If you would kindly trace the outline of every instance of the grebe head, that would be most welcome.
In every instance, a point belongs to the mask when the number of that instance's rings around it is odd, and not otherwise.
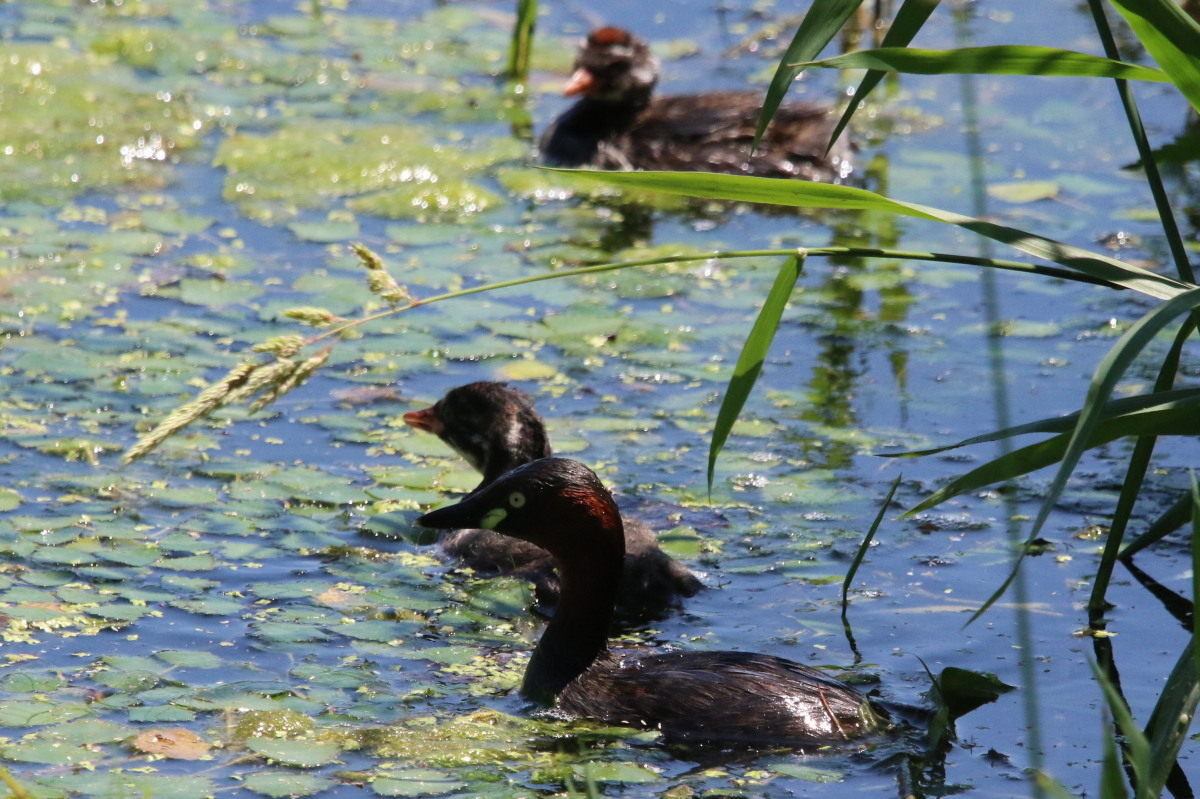
[[[564,95],[579,95],[604,102],[642,104],[648,101],[659,74],[659,65],[645,41],[623,29],[609,26],[592,31],[586,39],[576,59],[574,72],[564,89]]]
[[[551,451],[544,425],[526,394],[502,383],[483,381],[453,388],[431,407],[406,413],[402,417],[404,422],[414,428],[435,434],[451,447],[489,482],[517,466],[532,460],[550,456]]]
[[[416,520],[419,525],[436,529],[475,528],[488,529],[533,543],[549,551],[561,561],[572,561],[617,550],[624,554],[624,535],[620,515],[611,495],[591,469],[576,460],[552,457],[539,459],[511,471],[489,485],[481,487],[457,504],[430,512]]]

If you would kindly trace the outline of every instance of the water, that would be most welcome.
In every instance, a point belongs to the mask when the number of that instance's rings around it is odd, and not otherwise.
[[[201,119],[201,135],[169,161],[101,174],[110,148],[80,171],[84,192],[30,198],[16,180],[48,186],[57,160],[6,173],[1,612],[7,616],[3,759],[25,781],[90,793],[355,792],[355,780],[374,779],[379,792],[546,794],[563,789],[565,774],[616,768],[605,795],[659,795],[669,787],[751,796],[896,791],[897,772],[886,757],[906,744],[889,740],[862,754],[772,754],[712,760],[666,751],[651,742],[556,736],[498,721],[498,737],[359,748],[370,731],[461,724],[482,707],[526,717],[510,689],[537,631],[512,581],[476,583],[417,547],[365,535],[378,512],[438,500],[473,483],[442,445],[399,425],[398,414],[473,379],[512,379],[535,396],[557,449],[595,465],[624,502],[664,528],[685,524],[671,544],[710,588],[681,612],[637,633],[643,640],[688,648],[754,649],[877,678],[882,699],[918,705],[934,674],[947,665],[995,674],[1018,689],[960,721],[945,783],[977,796],[1028,794],[1022,670],[1010,594],[974,625],[965,622],[1008,570],[1008,507],[994,494],[967,494],[911,521],[890,511],[858,576],[849,615],[858,658],[838,619],[841,579],[892,480],[902,473],[900,508],[995,454],[987,448],[895,461],[874,454],[941,445],[996,428],[979,275],[970,267],[809,259],[742,426],[721,456],[712,506],[703,501],[708,436],[732,362],[778,266],[776,259],[601,276],[587,281],[555,281],[430,307],[363,327],[359,338],[338,343],[329,366],[267,413],[248,418],[239,409],[121,469],[116,452],[269,336],[296,331],[281,311],[315,304],[352,318],[370,301],[360,270],[340,240],[362,240],[418,295],[649,250],[822,246],[831,243],[974,252],[979,245],[959,229],[846,214],[767,216],[749,209],[632,209],[611,201],[504,199],[521,178],[524,144],[511,138],[513,121],[528,113],[539,131],[566,102],[551,94],[570,61],[548,50],[600,21],[626,23],[663,46],[666,85],[680,91],[762,85],[774,61],[764,52],[721,56],[765,22],[745,4],[607,4],[600,11],[553,7],[538,25],[546,61],[523,108],[505,101],[489,75],[502,54],[507,6],[436,10],[416,2],[327,10],[320,24],[286,4],[160,10],[177,16],[173,37],[120,7],[11,3],[0,18],[6,41],[66,45],[46,51],[63,117],[32,136],[54,157],[52,132],[77,122],[65,97],[102,74],[112,103],[170,86],[182,120]],[[1138,178],[1119,169],[1135,157],[1111,131],[1122,124],[1112,87],[1102,83],[983,77],[977,81],[989,184],[1055,179],[1058,198],[1031,204],[991,199],[985,213],[1085,248],[1117,230],[1141,238],[1129,259],[1157,257],[1159,243]],[[1040,731],[1047,770],[1074,793],[1095,792],[1104,728],[1091,639],[1076,636],[1102,542],[1081,537],[1114,503],[1128,446],[1116,442],[1084,462],[1043,534],[1054,545],[1026,562]],[[1121,327],[1151,306],[1129,294],[1004,273],[996,278],[1014,423],[1072,411]],[[860,175],[870,189],[963,213],[972,209],[957,80],[907,77],[882,89],[877,116],[858,130]],[[408,144],[484,153],[470,166],[451,156],[433,167],[500,197],[490,211],[390,219],[349,204],[321,178],[359,145],[349,135],[363,126],[390,126]],[[1144,721],[1187,636],[1164,606],[1125,571],[1110,594],[1114,651],[1135,716]],[[1086,18],[1069,6],[1047,8],[1055,41],[1036,37],[1049,26],[1029,23],[1025,4],[981,3],[968,27],[973,43],[1048,43],[1094,51]],[[309,769],[280,765],[296,754],[235,732],[244,709],[291,709],[315,720],[323,742],[335,747]],[[154,728],[186,727],[208,741],[228,741],[215,760],[137,762],[157,769],[130,783],[126,754],[114,741]],[[1152,520],[1195,461],[1194,442],[1168,440],[1141,517]],[[1190,577],[1181,547],[1163,546],[1137,559],[1166,588],[1185,595]],[[1155,87],[1138,91],[1157,144],[1185,124],[1179,102]],[[1022,537],[1050,477],[1041,473],[1019,480],[1015,499]],[[266,143],[268,157],[233,168],[210,165],[222,142]],[[806,97],[834,96],[845,80],[831,71],[807,75],[798,91]],[[917,44],[949,48],[958,40],[948,19],[937,19]],[[294,223],[357,224],[331,243]],[[94,761],[97,777],[73,779],[62,752]],[[401,42],[434,42],[410,62],[396,56]],[[109,136],[141,136],[109,112]],[[392,387],[387,397],[360,404],[354,391]],[[1144,388],[1153,375],[1134,371],[1128,389]],[[382,147],[379,158],[403,158],[403,148]],[[785,12],[768,9],[764,21],[787,23]]]

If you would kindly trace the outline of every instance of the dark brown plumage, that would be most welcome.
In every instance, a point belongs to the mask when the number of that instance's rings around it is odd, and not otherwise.
[[[478,382],[452,389],[432,407],[404,414],[403,420],[413,427],[436,434],[484,476],[476,492],[515,467],[552,454],[542,420],[525,394],[498,382]],[[623,623],[659,618],[703,587],[696,575],[659,549],[655,532],[645,523],[631,519],[625,521],[625,558],[616,616]],[[539,602],[550,607],[557,603],[560,592],[559,574],[549,553],[535,545],[483,529],[459,529],[444,535],[440,542],[443,551],[470,568],[483,573],[513,574],[533,582]]]
[[[605,27],[588,34],[564,93],[581,95],[581,99],[553,123],[540,140],[540,155],[546,163],[559,166],[594,166],[602,169],[700,171],[840,182],[851,173],[848,147],[838,143],[828,155],[825,151],[834,125],[827,107],[793,102],[780,107],[755,153],[750,149],[762,102],[761,92],[716,92],[653,98],[659,65],[642,39],[619,28]]]
[[[729,651],[677,652],[640,657],[608,649],[607,634],[620,579],[624,536],[620,515],[609,493],[590,469],[572,459],[548,458],[528,463],[454,505],[425,514],[417,523],[434,529],[479,526],[538,545],[554,554],[563,585],[558,608],[536,647],[526,671],[521,693],[533,700],[553,707],[558,714],[660,730],[668,741],[733,743],[743,745],[822,745],[856,738],[878,729],[882,722],[865,698],[852,689],[807,666],[772,656]]]

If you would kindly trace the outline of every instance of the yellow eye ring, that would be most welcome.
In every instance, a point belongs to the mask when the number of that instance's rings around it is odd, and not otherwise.
[[[521,492],[517,491],[509,495],[509,505],[514,508],[522,508],[526,502],[526,496]]]

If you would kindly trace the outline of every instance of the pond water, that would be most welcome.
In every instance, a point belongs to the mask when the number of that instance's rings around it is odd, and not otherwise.
[[[842,244],[978,254],[982,245],[959,229],[862,213],[776,214],[657,198],[633,199],[528,168],[529,138],[567,105],[557,94],[579,35],[597,22],[619,22],[649,37],[664,60],[663,88],[681,91],[766,85],[781,44],[763,31],[794,31],[793,10],[759,2],[549,5],[539,23],[534,78],[516,98],[497,84],[511,21],[509,4],[309,3],[21,2],[0,5],[0,254],[4,442],[0,444],[1,763],[35,795],[334,795],[369,788],[381,795],[552,795],[592,779],[604,796],[893,794],[902,780],[897,754],[920,744],[900,735],[843,753],[703,753],[666,751],[649,736],[534,722],[513,689],[539,627],[517,580],[474,581],[420,546],[373,534],[379,514],[427,507],[474,485],[474,476],[441,442],[403,426],[398,416],[474,379],[506,379],[535,396],[557,451],[593,465],[626,505],[665,531],[664,547],[704,574],[708,587],[680,612],[628,635],[661,646],[758,650],[829,668],[898,705],[923,705],[929,676],[949,666],[991,673],[1018,689],[963,718],[935,789],[984,796],[1028,795],[1031,696],[1045,769],[1076,795],[1097,791],[1105,723],[1083,608],[1130,447],[1120,441],[1089,456],[1044,531],[1049,546],[1023,568],[1033,652],[1021,651],[1012,592],[971,626],[965,621],[1008,575],[1012,537],[1023,538],[1051,476],[1035,472],[1006,493],[978,491],[909,520],[900,516],[944,482],[995,455],[988,446],[903,461],[878,455],[945,444],[997,428],[996,385],[1003,387],[1012,424],[1069,412],[1080,406],[1092,371],[1124,327],[1152,306],[1140,296],[1005,272],[990,287],[976,269],[889,261],[808,260],[755,393],[719,461],[711,502],[704,487],[708,440],[727,378],[780,259],[717,260],[548,282],[436,304],[361,326],[309,382],[256,416],[232,407],[122,468],[120,451],[269,336],[305,331],[283,311],[313,305],[348,318],[381,309],[347,244],[364,241],[417,297],[576,265],[671,253]],[[905,78],[885,84],[854,128],[862,185],[905,200],[990,218],[1090,249],[1120,233],[1123,258],[1161,267],[1164,249],[1125,137],[1117,95],[1106,81]],[[1189,633],[1131,572],[1118,572],[1111,644],[1136,718],[1145,720]],[[1073,4],[984,1],[959,25],[941,8],[917,46],[1035,42],[1097,52],[1088,17]],[[1197,462],[1194,441],[1164,441],[1138,518],[1155,519]],[[840,624],[840,581],[893,480],[904,477],[851,592],[852,648]],[[1171,142],[1187,123],[1179,98],[1154,85],[1137,93],[1155,145]],[[1183,546],[1168,542],[1137,561],[1160,586],[1186,597],[1191,578]],[[964,105],[979,111],[987,207],[973,205]],[[831,71],[805,75],[797,96],[832,99],[853,82]],[[160,759],[138,734],[183,729],[197,738]],[[1196,173],[1168,175],[1178,204],[1195,204]],[[985,333],[994,314],[1005,326],[997,361]],[[1193,738],[1179,762],[1195,778],[1198,752]],[[1148,365],[1122,387],[1137,390],[1154,380]]]

